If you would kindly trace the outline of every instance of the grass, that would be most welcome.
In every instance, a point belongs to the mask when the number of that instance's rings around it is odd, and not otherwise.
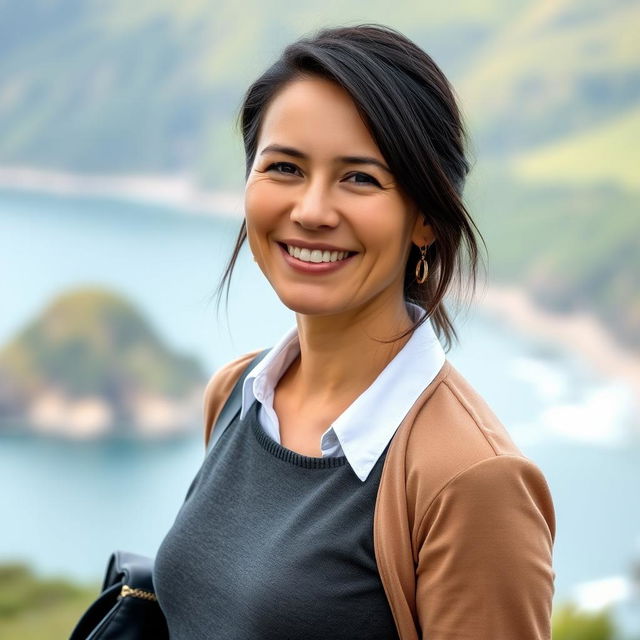
[[[100,585],[78,585],[62,578],[42,578],[35,575],[30,568],[23,564],[14,563],[0,566],[0,640],[59,640],[68,637],[78,620],[100,591]]]

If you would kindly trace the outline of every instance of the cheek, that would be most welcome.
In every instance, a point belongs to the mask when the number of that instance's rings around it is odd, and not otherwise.
[[[248,183],[245,189],[244,204],[244,209],[248,236],[251,247],[255,252],[257,243],[266,241],[266,235],[272,230],[281,210],[276,196],[277,194],[273,187],[265,182],[256,181],[252,183]]]
[[[272,200],[268,196],[268,190],[265,185],[258,182],[254,182],[247,185],[245,189],[244,206],[247,219],[253,222],[258,223],[269,216],[269,213],[272,207],[271,204]]]
[[[281,211],[288,206],[290,198],[285,187],[272,180],[260,176],[247,182],[245,189],[245,210],[259,216],[266,216]]]
[[[394,263],[400,260],[409,239],[409,231],[405,210],[383,202],[367,208],[358,217],[358,226],[363,244],[370,252],[375,254],[375,258],[385,263],[388,261]]]

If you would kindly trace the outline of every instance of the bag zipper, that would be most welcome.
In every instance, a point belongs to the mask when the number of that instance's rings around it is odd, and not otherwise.
[[[157,597],[153,592],[147,591],[137,588],[133,588],[126,584],[121,587],[120,597],[135,597],[151,601],[157,601]]]

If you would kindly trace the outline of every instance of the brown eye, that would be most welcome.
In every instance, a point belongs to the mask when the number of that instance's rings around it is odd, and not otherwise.
[[[268,166],[266,170],[268,171],[275,168],[278,173],[293,174],[297,169],[293,164],[285,162],[276,162]],[[279,170],[280,168],[285,169],[292,169],[294,172],[287,170]]]
[[[378,186],[380,186],[379,182],[371,176],[367,174],[359,172],[357,172],[350,175],[347,179],[358,176],[365,178],[365,181],[357,180],[353,182],[360,184],[372,184]]]

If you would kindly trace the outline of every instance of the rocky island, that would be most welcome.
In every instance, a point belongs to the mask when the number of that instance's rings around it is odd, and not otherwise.
[[[193,357],[172,352],[158,337],[149,323],[128,299],[115,292],[96,287],[86,287],[64,293],[51,302],[40,315],[21,330],[10,342],[0,349],[0,432],[30,432],[76,439],[92,439],[110,437],[132,437],[155,438],[185,433],[201,427],[203,392],[206,378],[199,362]]]

